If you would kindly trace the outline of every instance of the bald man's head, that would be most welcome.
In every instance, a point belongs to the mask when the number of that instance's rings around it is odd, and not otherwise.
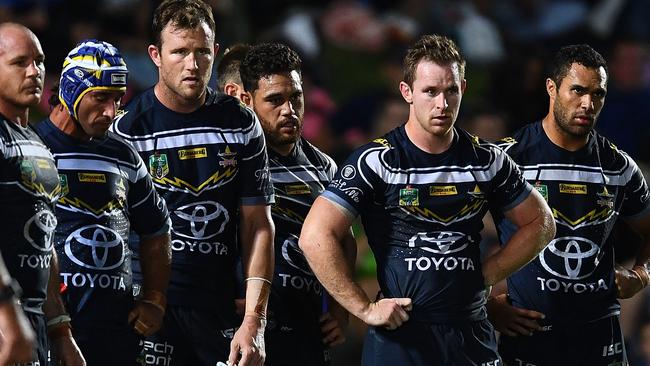
[[[36,43],[39,47],[41,46],[39,41],[35,34],[28,28],[20,24],[16,23],[7,22],[5,23],[0,23],[0,54],[11,48],[12,44],[17,41],[19,42],[29,40]]]
[[[0,86],[0,111],[4,116],[13,120],[26,118],[29,107],[37,106],[42,96],[45,71],[44,64],[44,56],[40,42],[33,32],[24,26],[14,23],[0,23]]]

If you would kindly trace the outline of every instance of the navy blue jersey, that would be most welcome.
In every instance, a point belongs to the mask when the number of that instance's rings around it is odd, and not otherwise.
[[[133,300],[131,262],[131,253],[128,243],[129,231],[133,230],[142,236],[164,234],[168,228],[168,213],[164,202],[154,190],[146,168],[136,151],[129,145],[110,132],[103,138],[94,138],[88,141],[77,140],[64,133],[52,123],[49,118],[36,125],[36,130],[54,155],[58,171],[62,194],[56,205],[58,224],[54,238],[54,245],[58,255],[61,280],[67,287],[64,297],[67,309],[77,324],[83,323],[95,327],[124,326]]]
[[[0,116],[0,207],[5,213],[0,221],[0,230],[3,239],[0,249],[10,274],[18,281],[23,289],[22,301],[25,310],[42,314],[42,305],[45,299],[52,255],[52,238],[57,222],[54,213],[54,203],[60,193],[59,181],[55,164],[50,152],[33,130],[31,126],[23,127]]]
[[[449,149],[441,154],[429,154],[416,147],[407,136],[403,125],[355,151],[341,168],[323,195],[347,209],[354,215],[360,215],[377,262],[379,286],[385,297],[410,297],[413,302],[412,319],[442,323],[485,319],[485,287],[481,269],[479,244],[483,218],[489,206],[507,210],[516,206],[526,198],[532,189],[525,181],[514,163],[496,146],[485,142],[459,129],[454,129],[454,139]]]
[[[192,113],[178,113],[167,108],[157,100],[151,88],[130,102],[124,114],[117,119],[112,128],[119,135],[133,145],[148,166],[155,188],[167,202],[172,222],[172,270],[168,296],[168,303],[213,309],[226,307],[234,313],[235,283],[234,267],[238,249],[237,245],[238,211],[240,205],[261,205],[273,203],[273,192],[269,177],[267,156],[262,128],[254,113],[231,96],[217,95],[209,89],[205,104]]]
[[[325,188],[332,179],[336,170],[336,165],[332,159],[317,149],[302,137],[288,156],[282,156],[269,148],[270,170],[276,201],[272,208],[272,215],[275,226],[275,267],[272,291],[269,302],[269,326],[300,328],[318,327],[318,319],[322,309],[323,289],[311,270],[298,246],[298,238],[305,218],[315,199]],[[320,344],[321,338],[315,340]]]
[[[632,217],[647,214],[649,209],[649,197],[647,185],[640,170],[632,159],[594,131],[589,136],[588,143],[578,151],[572,152],[562,149],[550,141],[543,129],[540,121],[520,129],[512,138],[504,139],[501,145],[519,166],[524,176],[544,197],[552,210],[557,229],[556,236],[539,255],[536,259],[508,279],[508,290],[514,305],[545,313],[547,324],[569,324],[582,323],[619,313],[619,305],[616,299],[616,286],[614,280],[614,254],[613,241],[610,235],[615,222],[619,216]],[[505,243],[512,234],[511,222],[494,215],[501,241]]]

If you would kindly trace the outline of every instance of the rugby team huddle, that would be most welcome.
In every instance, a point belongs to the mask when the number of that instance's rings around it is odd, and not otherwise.
[[[16,23],[0,23],[0,206],[3,212],[0,272],[0,364],[49,365],[330,365],[329,347],[343,343],[349,313],[368,324],[361,364],[366,365],[627,365],[618,298],[630,298],[650,283],[650,199],[646,181],[634,160],[593,129],[607,94],[608,67],[602,56],[588,45],[568,45],[556,52],[546,83],[550,110],[544,118],[493,144],[454,126],[466,87],[465,61],[456,44],[444,35],[424,35],[408,49],[403,62],[404,77],[398,88],[410,111],[406,123],[356,149],[345,161],[337,163],[301,136],[305,108],[300,56],[281,42],[239,46],[226,53],[218,66],[218,91],[208,87],[217,47],[212,9],[201,0],[165,0],[156,8],[152,25],[154,39],[147,52],[159,71],[159,82],[121,106],[130,72],[117,47],[103,40],[87,39],[75,46],[66,56],[48,118],[29,124],[29,112],[43,97],[44,57],[38,38],[28,29]],[[350,227],[359,217],[376,260],[380,293],[372,301],[354,279],[356,244]],[[612,231],[621,219],[643,238],[631,269],[614,262],[615,241]],[[489,211],[499,234],[500,249],[493,254],[480,253],[483,218]],[[507,293],[491,293],[491,287],[507,279]]]

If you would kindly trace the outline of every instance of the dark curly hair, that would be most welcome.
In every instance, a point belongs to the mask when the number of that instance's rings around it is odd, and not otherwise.
[[[215,23],[212,10],[210,6],[201,0],[165,0],[159,5],[155,11],[152,24],[153,43],[160,49],[162,45],[161,34],[164,28],[170,23],[174,26],[181,29],[194,29],[204,22],[208,25],[212,32],[214,38],[215,32]]]
[[[244,89],[248,92],[254,92],[258,87],[258,81],[263,77],[274,74],[296,71],[301,75],[301,59],[297,53],[286,45],[279,43],[262,43],[251,48],[246,55],[240,66],[240,75]]]
[[[588,68],[599,69],[597,68],[603,67],[607,75],[609,74],[606,62],[602,55],[588,45],[584,44],[580,44],[576,45],[570,45],[562,47],[555,55],[551,64],[550,73],[549,77],[559,87],[562,81],[566,76],[573,63],[576,63]]]

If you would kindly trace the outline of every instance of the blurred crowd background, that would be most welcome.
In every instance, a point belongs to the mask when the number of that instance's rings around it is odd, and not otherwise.
[[[457,41],[468,62],[466,75],[468,86],[456,124],[488,140],[495,140],[508,135],[523,125],[541,119],[547,111],[548,99],[544,86],[549,58],[562,46],[575,43],[588,43],[606,57],[610,73],[606,101],[596,128],[633,157],[643,167],[650,162],[650,130],[646,126],[650,109],[650,0],[400,0],[205,0],[213,6],[217,27],[218,61],[225,50],[233,44],[281,41],[290,45],[302,55],[306,100],[304,135],[340,163],[353,148],[407,121],[408,107],[399,94],[398,84],[402,77],[401,62],[407,47],[423,33],[442,33]],[[0,0],[0,21],[19,22],[31,28],[41,40],[46,56],[46,85],[52,85],[57,81],[65,55],[79,41],[86,38],[97,38],[111,42],[122,51],[130,70],[129,87],[125,100],[154,84],[158,78],[157,70],[147,55],[151,18],[158,0]],[[624,303],[622,319],[632,365],[650,365],[650,290]],[[364,326],[353,320],[347,344],[333,350],[333,365],[358,365]],[[374,263],[359,226],[355,230],[360,243],[357,274],[371,297],[375,297]],[[618,243],[621,261],[628,259],[633,251],[635,238],[622,237]],[[46,94],[40,109],[31,119],[37,121],[49,112]],[[485,235],[485,247],[494,247],[494,234],[488,225]]]

